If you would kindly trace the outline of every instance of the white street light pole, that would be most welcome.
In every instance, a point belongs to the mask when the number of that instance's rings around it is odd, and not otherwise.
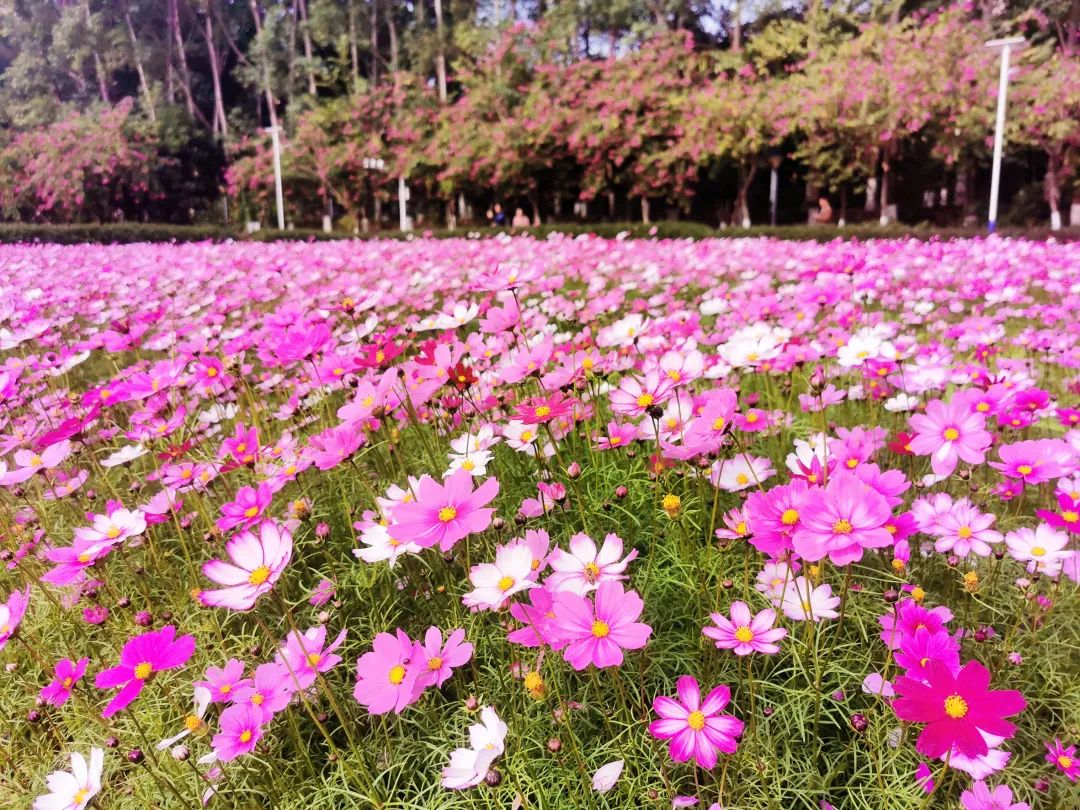
[[[280,126],[276,126],[265,129],[271,134],[272,140],[274,175],[277,219],[278,230],[285,230],[284,204],[282,182],[280,134]]]
[[[398,184],[399,223],[400,231],[411,231],[411,223],[407,211],[407,203],[410,197],[410,193],[404,177],[398,177]]]
[[[1011,51],[1022,49],[1026,43],[1023,37],[1004,38],[985,43],[986,47],[1000,51],[1000,67],[996,114],[991,186],[988,219],[988,231],[994,233],[997,224],[1001,163],[1003,147],[1007,92]]]

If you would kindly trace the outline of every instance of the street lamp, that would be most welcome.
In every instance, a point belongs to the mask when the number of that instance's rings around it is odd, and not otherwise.
[[[984,45],[990,49],[1000,51],[1000,67],[996,114],[991,186],[988,219],[988,231],[993,234],[997,224],[1001,161],[1003,146],[1007,91],[1011,52],[1021,50],[1027,43],[1023,36],[988,41]]]
[[[265,129],[272,137],[273,158],[277,222],[279,230],[285,230],[285,224],[281,163],[280,126],[273,126]]]

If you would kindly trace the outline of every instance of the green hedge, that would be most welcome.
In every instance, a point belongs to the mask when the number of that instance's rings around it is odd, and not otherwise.
[[[818,226],[790,226],[717,229],[695,222],[663,221],[650,226],[639,223],[606,223],[546,225],[529,229],[487,228],[444,230],[418,230],[410,234],[388,231],[365,235],[359,238],[407,239],[428,235],[436,238],[490,236],[502,233],[526,233],[541,239],[552,233],[587,234],[610,238],[623,234],[636,238],[655,238],[770,237],[789,240],[807,240],[905,238],[944,239],[985,235],[985,229],[894,225],[885,227],[862,225],[841,228]],[[258,241],[302,241],[350,238],[350,234],[338,232],[328,234],[318,230],[265,230],[250,234],[221,226],[123,223],[66,225],[0,223],[0,243],[51,243],[55,244],[219,241],[227,239]],[[1072,227],[1055,233],[1044,227],[1029,228],[1002,228],[1001,235],[1041,240],[1052,237],[1062,241],[1080,241],[1080,227]]]

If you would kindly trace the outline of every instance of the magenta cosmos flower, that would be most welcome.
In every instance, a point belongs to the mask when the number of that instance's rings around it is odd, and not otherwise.
[[[731,606],[729,618],[720,613],[712,613],[711,617],[716,626],[703,628],[703,634],[714,641],[718,649],[731,649],[736,655],[743,656],[756,652],[766,654],[774,654],[779,652],[779,646],[775,643],[789,634],[785,628],[773,628],[777,613],[771,609],[766,609],[754,616],[747,605],[741,601],[734,601]]]
[[[438,544],[442,551],[448,551],[459,540],[472,533],[485,530],[490,524],[494,508],[484,508],[499,492],[499,482],[491,476],[474,491],[472,487],[472,475],[462,468],[447,479],[444,487],[427,475],[419,480],[416,502],[400,502],[392,510],[393,521],[388,529],[391,536],[402,542],[411,541],[424,548]]]
[[[465,641],[465,630],[460,628],[451,632],[444,643],[441,630],[433,626],[426,631],[421,650],[426,669],[422,679],[439,688],[451,675],[454,668],[462,666],[471,659],[473,652],[473,645]]]
[[[563,654],[566,661],[577,670],[583,670],[591,664],[601,668],[622,665],[624,658],[623,649],[635,650],[644,647],[652,632],[651,626],[636,621],[643,609],[643,602],[635,591],[624,592],[622,584],[616,581],[606,581],[597,589],[594,603],[576,593],[565,591],[554,594],[553,601],[554,618],[552,631],[559,640],[567,644]]]
[[[1077,756],[1076,745],[1066,746],[1056,737],[1053,744],[1046,743],[1047,753],[1045,759],[1059,770],[1071,781],[1076,782],[1080,774],[1080,760]]]
[[[962,398],[955,398],[948,404],[936,399],[928,403],[925,414],[914,414],[910,419],[911,426],[915,433],[909,444],[912,452],[920,456],[931,456],[931,467],[936,476],[949,476],[955,469],[959,460],[974,464],[982,463],[993,438],[985,429],[985,418],[981,413],[973,412]]]
[[[220,732],[213,737],[212,746],[220,761],[231,761],[242,755],[253,751],[263,733],[262,726],[265,717],[259,708],[250,704],[239,704],[228,707],[222,714],[220,720]]]
[[[83,657],[77,663],[66,658],[59,660],[55,666],[53,680],[41,690],[40,697],[45,703],[56,706],[61,706],[69,699],[74,686],[84,675],[90,658]]]
[[[259,521],[271,502],[273,493],[269,484],[266,481],[259,483],[258,487],[243,487],[238,490],[234,501],[221,505],[222,517],[218,518],[216,522],[217,528],[224,532],[229,531],[238,526],[250,526]]]
[[[357,681],[353,694],[355,700],[367,708],[371,714],[378,715],[393,711],[398,714],[418,699],[424,687],[422,676],[429,672],[423,646],[411,640],[405,632],[398,627],[396,636],[389,633],[379,633],[373,641],[373,649],[359,658],[357,664]]]
[[[700,767],[711,769],[716,765],[718,752],[733,754],[737,749],[737,740],[744,728],[744,722],[733,716],[721,713],[730,701],[730,689],[725,685],[716,686],[701,702],[698,681],[691,676],[686,675],[679,678],[676,684],[678,699],[660,695],[654,699],[653,709],[661,718],[650,723],[649,732],[658,739],[670,741],[670,755],[675,762],[685,762],[693,758]]]
[[[257,528],[257,535],[252,531],[244,531],[229,540],[225,548],[233,564],[217,560],[211,560],[203,564],[203,573],[209,579],[226,587],[204,591],[199,595],[203,605],[243,611],[251,609],[259,596],[271,590],[290,560],[293,547],[293,538],[286,528],[268,519]]]
[[[139,694],[148,680],[159,672],[183,666],[194,655],[195,641],[191,634],[175,638],[176,628],[170,625],[155,631],[146,632],[127,640],[121,652],[119,665],[98,673],[95,679],[95,686],[100,689],[121,688],[101,714],[105,719],[112,716],[129,705]]]
[[[834,564],[842,566],[860,560],[865,548],[879,548],[892,545],[892,534],[885,528],[892,516],[891,509],[883,496],[851,473],[839,472],[832,476],[824,489],[810,489],[800,509],[798,526],[792,538],[794,548],[805,560],[816,561],[828,556]]]
[[[924,681],[903,675],[895,680],[894,688],[898,696],[892,705],[896,714],[902,721],[926,724],[917,741],[916,748],[927,757],[938,758],[953,748],[966,757],[984,756],[989,749],[982,733],[1007,738],[1013,735],[1016,726],[1004,719],[1023,710],[1027,704],[1020,692],[1012,690],[989,690],[990,673],[980,662],[970,661],[954,675],[945,664],[935,661],[929,663],[920,676]]]

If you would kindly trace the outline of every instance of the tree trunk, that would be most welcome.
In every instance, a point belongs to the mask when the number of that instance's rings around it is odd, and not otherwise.
[[[95,74],[97,79],[99,91],[102,101],[107,105],[111,104],[106,81],[104,74],[104,69],[98,52],[95,49],[94,54]]]
[[[651,224],[650,215],[650,207],[648,197],[642,196],[640,201],[641,207],[641,215],[643,224]]]
[[[608,212],[609,220],[613,221],[615,217],[616,195],[614,191],[610,190],[607,192]]]
[[[148,118],[152,122],[156,122],[156,114],[151,91],[147,80],[139,45],[131,17],[129,8],[125,7],[124,14],[134,61],[141,91],[144,97],[144,104]]]
[[[317,89],[312,41],[308,27],[308,16],[306,0],[296,0],[305,59],[308,84],[308,93],[313,96],[317,95]]]
[[[390,52],[390,69],[394,78],[395,91],[399,90],[401,78],[398,74],[400,70],[399,44],[396,24],[392,15],[388,15],[387,22]]]
[[[744,227],[751,227],[751,222],[747,199],[749,190],[757,171],[757,165],[756,161],[749,165],[749,169],[744,165],[739,166],[739,181],[734,216],[738,220],[732,224],[740,224]]]
[[[435,67],[439,100],[441,105],[447,102],[447,86],[443,13],[441,0],[434,0],[434,6],[436,21],[437,47],[435,58]]]
[[[184,43],[179,21],[178,0],[168,0],[168,24],[176,46],[181,83],[181,88],[184,94],[187,109],[190,115],[196,116],[196,109],[190,86],[190,75],[187,62]]]
[[[846,182],[841,184],[840,191],[840,216],[837,224],[842,227],[846,225],[848,206],[848,186]]]
[[[378,84],[378,0],[371,0],[371,6],[369,19],[371,32],[371,50],[370,71],[369,78],[373,86]],[[423,6],[423,2],[416,4],[419,6]]]
[[[260,58],[266,103],[268,111],[268,119],[271,127],[278,127],[278,120],[272,86],[268,59],[263,53]],[[258,5],[257,0],[249,0],[249,6],[253,19],[256,37],[261,36],[262,28],[262,20]]]
[[[740,0],[736,0],[733,10],[731,50],[737,53],[741,51],[742,47],[742,28],[741,15],[742,5]]]
[[[359,53],[357,39],[357,27],[356,10],[353,0],[349,0],[348,13],[348,30],[350,61],[352,85],[353,91],[357,92],[359,88]]]
[[[215,132],[219,132],[223,139],[228,139],[228,126],[223,101],[220,70],[221,65],[214,42],[214,33],[212,19],[208,6],[204,19],[204,35],[206,40],[214,95],[214,122]]]

